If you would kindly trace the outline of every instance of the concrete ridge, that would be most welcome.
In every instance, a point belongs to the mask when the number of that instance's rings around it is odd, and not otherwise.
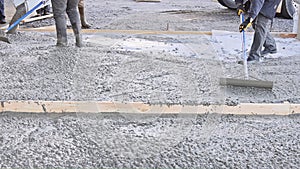
[[[9,101],[1,101],[0,112],[11,112],[34,113],[126,113],[149,114],[176,114],[180,113],[185,114],[201,114],[212,113],[225,114],[248,115],[283,115],[300,114],[300,104],[292,104],[287,102],[283,103],[243,103],[233,106],[223,104],[219,105],[178,105],[180,104],[170,105],[165,104],[157,105],[153,105],[145,103],[137,102],[113,102],[91,101],[22,101],[13,100]]]

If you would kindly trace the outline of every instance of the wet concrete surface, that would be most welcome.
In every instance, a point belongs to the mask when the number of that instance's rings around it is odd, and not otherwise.
[[[299,115],[283,116],[244,116],[209,114],[201,115],[154,115],[112,114],[108,113],[104,114],[32,114],[0,113],[0,152],[0,168],[7,168],[298,168],[300,157],[300,137],[299,133],[300,127]]]
[[[69,38],[69,46],[64,48],[55,47],[55,33],[20,32],[14,35],[7,35],[13,44],[1,43],[0,74],[1,83],[0,100],[83,100],[141,102],[155,104],[216,104],[248,102],[260,103],[264,102],[271,103],[288,101],[294,103],[299,103],[299,65],[299,58],[295,55],[286,57],[268,58],[265,62],[249,64],[249,73],[254,77],[265,80],[274,81],[274,88],[270,90],[263,89],[223,87],[219,85],[219,78],[230,76],[243,78],[243,66],[231,61],[221,60],[217,48],[219,42],[206,35],[156,35],[101,33],[84,35],[85,48],[76,48],[72,42],[74,38],[70,33]],[[237,51],[236,58],[240,56]]]
[[[269,103],[288,101],[292,103],[299,103],[299,68],[299,57],[286,55],[285,51],[282,55],[262,62],[249,65],[249,70],[255,77],[275,81],[273,90],[246,88],[221,87],[218,83],[220,77],[231,75],[241,76],[243,68],[234,62],[221,60],[219,50],[225,52],[218,41],[207,35],[130,34],[114,33],[83,34],[85,47],[76,49],[73,35],[69,33],[69,47],[56,48],[55,32],[44,33],[19,31],[16,35],[5,35],[11,40],[12,44],[0,42],[0,100],[79,100],[86,101],[91,100],[104,101],[141,102],[155,104],[220,104],[235,105],[242,102]],[[197,115],[172,115],[96,114],[32,114],[6,112],[0,114],[0,168],[298,168],[300,159],[299,115],[283,116],[242,116],[213,114]],[[165,0],[160,3],[137,3],[133,1],[98,1],[86,0],[88,21],[97,29],[115,29],[166,30],[168,24],[170,30],[202,31],[221,30],[235,31],[238,21],[234,12],[224,8],[214,1],[171,1]],[[276,17],[273,28],[277,31],[292,31],[292,21]],[[24,26],[30,27],[55,23],[51,19]],[[292,50],[289,43],[279,39],[286,49]]]

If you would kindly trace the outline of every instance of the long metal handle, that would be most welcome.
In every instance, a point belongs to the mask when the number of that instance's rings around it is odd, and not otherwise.
[[[249,78],[248,69],[247,59],[246,48],[245,32],[246,31],[242,30],[242,45],[243,61],[244,69],[245,79],[248,79]],[[240,22],[243,23],[244,21],[244,16],[242,13],[240,16]]]

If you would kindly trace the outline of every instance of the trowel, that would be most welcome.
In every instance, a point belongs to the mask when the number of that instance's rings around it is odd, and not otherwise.
[[[0,30],[0,41],[1,41],[5,42],[10,43],[9,39],[4,35],[7,33],[14,33],[17,28],[17,25],[24,19],[33,12],[37,10],[41,5],[45,4],[48,0],[42,0],[41,2],[36,5],[30,10],[27,13],[26,11],[27,7],[26,6],[26,1],[21,4],[17,6],[16,11],[16,12],[13,17],[11,21],[9,26],[4,32]]]

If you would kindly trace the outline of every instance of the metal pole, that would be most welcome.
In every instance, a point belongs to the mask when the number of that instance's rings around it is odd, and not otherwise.
[[[246,41],[245,32],[243,29],[242,34],[242,47],[243,59],[243,63],[244,69],[245,79],[248,79],[249,78],[248,71],[247,57],[246,50]],[[240,23],[243,23],[244,21],[244,16],[242,13],[240,16]]]

